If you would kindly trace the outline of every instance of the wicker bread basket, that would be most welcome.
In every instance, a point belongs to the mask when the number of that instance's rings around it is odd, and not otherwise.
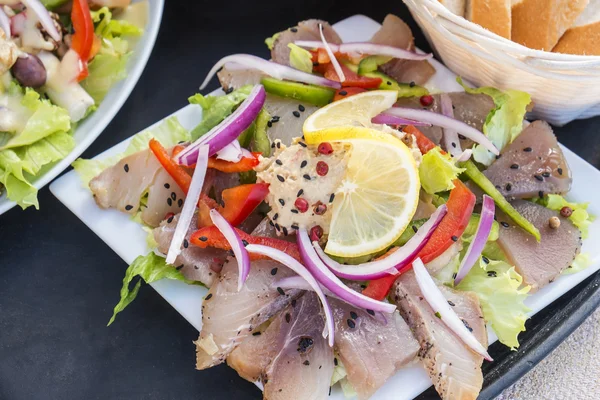
[[[546,120],[556,125],[563,125],[575,119],[581,119],[600,115],[600,56],[588,56],[561,54],[530,49],[499,36],[467,20],[452,13],[436,0],[403,0],[422,29],[435,52],[452,71],[478,86],[492,86],[505,89],[513,88],[531,93],[535,106],[532,117]]]

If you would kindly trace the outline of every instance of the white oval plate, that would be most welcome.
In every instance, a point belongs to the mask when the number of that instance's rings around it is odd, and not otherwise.
[[[42,188],[62,172],[78,157],[84,152],[103,131],[105,127],[109,124],[120,109],[131,93],[139,79],[147,63],[155,43],[160,26],[164,5],[164,0],[148,0],[148,19],[142,36],[137,42],[127,66],[127,77],[118,83],[111,89],[98,108],[91,116],[77,126],[73,136],[76,144],[75,148],[63,159],[56,163],[42,175],[37,177],[32,183],[38,190]],[[0,215],[14,207],[16,203],[9,200],[4,193],[0,198]]]
[[[83,187],[76,171],[71,171],[50,185],[50,191],[93,231],[129,265],[137,256],[149,253],[146,242],[147,233],[130,216],[115,209],[102,209],[97,206],[89,190]],[[583,271],[575,274],[562,276],[527,299],[525,304],[533,310],[528,314],[532,316],[600,269],[600,219],[596,219],[590,226],[589,236],[584,242],[583,251],[589,253],[593,264]],[[150,285],[189,322],[200,331],[202,327],[201,306],[208,289],[200,286],[188,285],[180,281],[164,279]],[[424,368],[417,362],[400,369],[370,400],[411,400],[432,385]],[[596,199],[600,198],[600,189],[596,186],[588,183],[600,181],[600,171],[563,146],[562,148],[573,174],[573,185],[568,197],[574,202],[593,201],[589,209],[591,214],[600,215],[599,203]],[[357,15],[344,20],[333,25],[345,42],[368,40],[381,25],[367,17]],[[427,85],[431,90],[444,91],[459,91],[463,89],[456,82],[456,76],[441,64],[433,59],[433,64],[437,72]],[[185,128],[191,129],[198,124],[202,116],[200,107],[196,105],[188,105],[173,114]],[[129,138],[95,157],[101,159],[123,152],[129,144]],[[333,388],[330,400],[346,400],[338,384]],[[490,345],[497,340],[496,335],[488,327],[488,336]],[[115,305],[118,300],[118,293],[106,294],[114,297]],[[220,89],[211,94],[223,93]],[[192,345],[189,352],[195,351]]]

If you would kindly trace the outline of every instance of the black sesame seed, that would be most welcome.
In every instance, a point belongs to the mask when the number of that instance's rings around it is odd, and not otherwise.
[[[183,199],[179,199],[177,203],[179,207],[182,207],[183,205],[183,201],[184,203]]]
[[[534,178],[539,181],[543,181],[543,177],[539,175],[534,175]]]
[[[288,324],[291,320],[291,315],[288,313],[285,314],[285,319]]]
[[[293,113],[292,113],[295,117],[299,118],[300,117],[300,113],[297,111],[293,111]]]
[[[505,187],[506,191],[511,191],[512,189],[512,185],[509,183],[507,183]]]
[[[357,313],[353,311],[352,312],[351,310],[350,315],[353,320],[356,320],[358,317]]]
[[[310,364],[309,360],[306,360],[302,363],[306,366],[309,366]]]
[[[276,144],[274,141],[271,145],[271,148],[275,148]]]
[[[269,221],[269,224],[273,227],[274,227],[274,223],[271,221]]]
[[[334,358],[334,365],[337,366],[338,366],[338,360],[335,356]]]
[[[291,225],[291,228],[295,230],[298,230],[299,228],[299,226],[298,225],[294,223],[294,224]]]
[[[172,206],[172,200],[171,198],[167,198],[167,204],[170,206]]]
[[[125,164],[124,166],[124,170],[127,174],[129,172],[129,168],[128,164]]]
[[[188,248],[189,247],[189,243],[187,239],[184,239],[183,242],[183,246],[184,248]]]
[[[466,320],[462,319],[462,321],[466,328],[471,332],[473,332],[473,330],[470,326]]]
[[[165,183],[164,186],[167,190],[168,189],[170,188],[170,184],[169,183]]]
[[[386,81],[387,85],[391,86],[392,85],[391,81],[387,81],[387,83]]]
[[[293,27],[289,29],[291,30],[290,31],[295,33],[299,30],[297,28]]]
[[[334,201],[335,195],[333,192],[330,196],[329,201],[331,203]]]
[[[305,160],[303,162],[302,160],[300,167],[303,168],[307,165],[308,162]]]
[[[346,96],[347,95],[347,91],[343,90],[339,91],[338,94],[342,96]]]
[[[213,294],[211,293],[209,293],[205,298],[205,300],[210,300],[212,298]]]
[[[302,195],[304,192],[304,190],[302,189],[300,189],[297,194],[297,197],[303,196]]]
[[[488,271],[487,273],[488,277],[497,277],[497,272],[495,271]]]
[[[277,175],[277,179],[281,182],[284,182],[285,180],[286,179],[282,176],[281,175]]]
[[[503,227],[508,228],[509,226],[510,225],[506,222],[502,221],[501,224]]]
[[[279,150],[281,147],[281,142],[279,141],[276,143],[276,146]]]
[[[307,180],[311,180],[311,178],[309,174],[305,174],[304,173],[303,178]]]
[[[559,167],[557,170],[557,171],[559,174],[560,175],[564,174],[563,173],[563,169]]]
[[[199,240],[203,242],[205,242],[209,239],[205,236],[201,236],[200,238],[199,236]]]
[[[278,213],[275,213],[272,218],[273,221],[277,220],[278,216]]]
[[[416,86],[416,83],[413,81],[412,80],[409,84],[410,87],[412,88]]]
[[[276,289],[280,295],[285,295],[285,294],[284,290],[280,287],[277,287]]]
[[[452,241],[456,242],[458,241],[458,237],[454,235],[451,237]]]
[[[273,276],[277,274],[278,270],[278,268],[276,267],[271,270],[271,275],[273,275]]]
[[[225,92],[227,94],[229,94],[234,91],[233,87],[230,87],[226,89]]]
[[[177,265],[176,270],[181,270],[184,266],[184,264],[182,264],[178,266]]]
[[[539,198],[543,198],[544,197],[544,193],[543,191],[539,191],[538,194]]]
[[[457,146],[458,145],[454,142],[451,143],[451,144],[453,148],[456,148]]]
[[[307,146],[307,144],[301,141],[299,141],[298,144],[303,147],[306,148]]]
[[[550,177],[550,173],[548,172],[544,172],[543,171],[542,176],[546,178]]]
[[[282,164],[283,166],[283,162],[280,160],[278,159],[274,162],[276,162],[276,164],[281,166]]]
[[[292,209],[289,211],[295,214],[297,214],[300,212],[296,209]]]
[[[258,331],[251,334],[254,336],[259,336],[262,334],[260,333],[262,332]]]
[[[532,152],[532,148],[531,147],[527,147],[522,150],[525,152]]]
[[[368,314],[372,315],[376,315],[375,314],[374,310],[368,309],[366,310]]]
[[[271,120],[274,123],[279,122],[280,118],[280,117],[276,115],[272,117]]]
[[[282,230],[284,234],[284,236],[288,236],[288,231],[286,227],[282,227]]]
[[[167,219],[167,223],[169,223],[169,224],[173,221],[174,217],[175,216],[171,216]]]
[[[177,196],[175,192],[172,192],[170,198],[171,196],[171,198],[174,202],[177,198]]]
[[[282,230],[280,229],[282,228],[278,225],[280,224],[275,223],[275,229],[278,231]]]
[[[271,128],[272,126],[272,121],[268,121],[267,123],[267,127]]]
[[[355,327],[355,322],[351,319],[347,319],[347,325],[352,329],[356,328]]]
[[[451,302],[453,301],[448,300],[448,304],[453,307],[455,306],[455,303]]]
[[[284,200],[280,198],[279,200],[278,200],[281,205],[284,206],[285,206],[285,201]]]
[[[298,107],[299,111],[304,112],[305,110],[305,108],[301,103]]]
[[[513,164],[509,167],[512,169],[518,169],[519,167],[519,165],[517,164]]]
[[[482,256],[482,259],[485,264],[489,264],[490,261],[489,260],[486,256]]]
[[[243,239],[242,242],[242,244],[245,246],[243,247],[248,246],[249,242],[247,240]]]
[[[126,205],[125,208],[125,210],[129,211],[129,210],[133,209],[133,206],[131,205]]]

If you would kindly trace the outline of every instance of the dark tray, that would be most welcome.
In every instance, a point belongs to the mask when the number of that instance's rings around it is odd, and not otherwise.
[[[13,209],[0,218],[0,400],[29,399],[260,399],[261,394],[255,386],[239,378],[235,372],[224,365],[200,372],[194,370],[194,345],[198,332],[150,287],[143,286],[135,302],[107,329],[106,324],[116,303],[126,265],[121,259],[49,193],[47,188],[40,192],[41,211]],[[429,48],[401,1],[311,0],[298,1],[274,0],[250,1],[245,0],[213,1],[167,0],[161,30],[151,58],[137,86],[121,111],[100,137],[83,155],[88,158],[92,157],[185,105],[187,97],[194,93],[215,61],[229,53],[246,53],[269,56],[262,40],[276,32],[293,25],[299,20],[315,17],[335,22],[356,14],[364,14],[380,22],[390,12],[410,22],[420,47]],[[521,348],[515,353],[496,343],[490,351],[496,362],[484,365],[485,385],[481,398],[491,399],[524,374],[551,351],[588,316],[600,301],[600,275],[596,274],[547,307],[527,323],[527,331],[521,335]],[[600,122],[599,118],[573,123],[556,131],[561,142],[597,167],[600,163],[600,136],[592,131]],[[421,399],[438,398],[431,390],[422,395]],[[214,81],[207,93],[216,87]]]

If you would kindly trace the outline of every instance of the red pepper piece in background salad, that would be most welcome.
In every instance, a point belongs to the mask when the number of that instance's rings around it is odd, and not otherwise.
[[[382,82],[382,78],[373,78],[364,76],[360,76],[356,73],[351,70],[343,64],[340,64],[345,77],[344,82],[341,82],[343,87],[358,87],[367,89],[371,89],[378,88]],[[333,64],[329,63],[324,66],[324,77],[330,80],[339,82],[340,80],[334,68]]]
[[[344,87],[342,88],[337,90],[334,96],[333,101],[337,101],[357,94],[362,93],[367,91],[367,89],[360,87]]]
[[[255,244],[267,246],[281,251],[301,262],[300,252],[296,243],[274,238],[257,236],[251,235],[239,229],[235,229],[241,239],[249,244]],[[226,250],[231,250],[231,246],[219,230],[214,226],[205,227],[193,233],[190,239],[190,243],[201,248],[211,247]],[[262,259],[268,259],[268,257],[250,252],[250,257],[252,261]]]
[[[237,226],[243,222],[256,208],[266,197],[269,192],[269,184],[258,183],[256,184],[248,184],[238,186],[224,190],[221,195],[225,206],[207,202],[203,196],[199,204],[198,223],[198,227],[205,227],[213,225],[209,214],[211,209],[214,208],[233,226]]]
[[[88,76],[88,72],[87,63],[92,56],[92,49],[94,46],[94,25],[91,16],[89,6],[86,0],[74,0],[72,8],[71,16],[74,32],[72,39],[71,47],[79,55],[82,69],[80,73],[77,77],[78,82],[84,79]]]

